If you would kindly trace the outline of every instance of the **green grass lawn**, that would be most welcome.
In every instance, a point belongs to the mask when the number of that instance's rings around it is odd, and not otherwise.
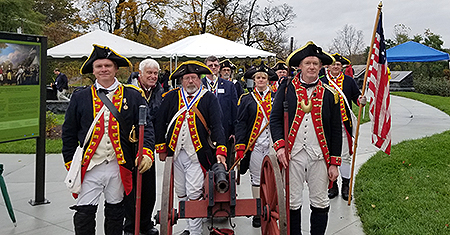
[[[0,145],[0,153],[19,153],[32,154],[36,153],[36,139],[28,139],[24,140],[21,140],[12,142],[2,143]],[[60,139],[46,139],[46,153],[61,153],[62,145],[62,140]]]
[[[0,143],[0,153],[19,153],[34,154],[36,151],[36,139],[25,139],[27,140],[22,140],[11,142],[4,143]],[[60,139],[46,139],[46,153],[61,153],[62,145],[62,140]],[[56,117],[57,118],[56,125],[62,125],[64,121],[64,114],[57,114]]]
[[[450,150],[450,131],[421,139],[402,142],[392,147],[391,156],[379,152],[368,160],[360,169],[355,179],[354,197],[356,206],[363,225],[364,232],[369,235],[400,234],[450,234],[450,190],[450,160],[449,156]]]
[[[364,107],[362,107],[361,114],[362,116],[360,120],[360,124],[362,124],[370,121],[369,112],[369,104],[368,104]],[[359,111],[359,106],[358,106],[353,103],[352,104],[352,110],[356,117],[358,117]]]
[[[417,100],[430,105],[437,108],[442,111],[450,115],[450,97],[445,97],[432,95],[428,95],[412,92],[393,92],[390,94],[400,96],[412,99]]]
[[[392,147],[391,156],[379,152],[368,160],[360,169],[355,179],[354,197],[356,206],[363,225],[364,232],[369,235],[400,234],[450,234],[450,180],[449,176],[450,170],[450,131],[417,140],[404,141]],[[392,94],[418,100],[436,107],[450,115],[450,97],[432,96],[409,92],[393,92]]]
[[[62,125],[64,121],[64,118],[65,114],[56,114],[57,121],[57,125]]]

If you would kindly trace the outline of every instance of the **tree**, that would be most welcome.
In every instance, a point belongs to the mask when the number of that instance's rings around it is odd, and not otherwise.
[[[354,60],[356,55],[363,53],[365,47],[363,39],[363,34],[362,30],[356,30],[356,28],[351,25],[346,24],[341,30],[337,31],[337,37],[333,39],[333,42],[331,47],[329,50],[334,53],[338,53],[349,58],[351,62]]]
[[[287,5],[286,3],[278,6],[270,6],[266,7],[260,12],[257,4],[257,0],[252,0],[245,7],[248,13],[246,16],[246,26],[242,38],[245,45],[250,46],[257,44],[262,49],[269,49],[265,48],[270,42],[279,43],[286,43],[288,39],[284,36],[284,34],[296,16],[291,6]]]
[[[68,0],[35,0],[35,5],[33,6],[33,10],[42,14],[46,16],[44,21],[45,25],[42,33],[48,37],[48,47],[52,47],[62,43],[71,39],[75,37],[79,34],[79,29],[86,28],[86,23],[82,21],[79,15],[79,9],[75,8],[72,1]]]
[[[203,29],[213,34],[219,36],[232,40],[238,40],[243,32],[244,21],[243,18],[244,14],[243,9],[239,1],[231,1],[224,0],[220,1],[216,1],[212,4],[215,6],[216,11],[211,14],[209,21],[209,26]]]
[[[215,0],[211,1],[205,0],[187,0],[183,5],[176,10],[182,15],[178,19],[174,27],[179,29],[183,28],[186,30],[178,30],[178,32],[186,34],[182,37],[201,34],[208,32],[231,40],[235,40],[239,38],[242,32],[242,27],[243,23],[242,18],[242,8],[239,0]]]
[[[442,51],[444,50],[442,47],[444,42],[441,39],[441,35],[434,34],[430,29],[426,29],[424,33],[423,42],[424,45],[431,47],[438,50]]]
[[[398,24],[394,25],[394,39],[395,45],[399,45],[408,41],[412,41],[411,40],[409,36],[411,30],[412,29],[407,26],[403,24]]]
[[[41,34],[43,29],[45,16],[40,13],[33,10],[33,6],[35,6],[35,0],[0,0],[0,31],[12,32],[16,32],[20,27],[22,33],[31,34]]]
[[[285,36],[286,30],[290,25],[295,16],[291,6],[284,4],[277,6],[270,6],[260,9],[257,0],[244,1],[232,0],[214,0],[210,1],[206,0],[188,0],[180,10],[181,16],[170,33],[178,33],[185,34],[181,38],[192,35],[195,35],[207,32],[235,41],[241,41],[248,46],[255,46],[261,49],[283,54],[287,54],[287,37]]]
[[[164,17],[165,17],[166,7],[172,7],[176,6],[172,0],[85,0],[86,4],[83,8],[85,13],[83,16],[89,24],[95,25],[99,28],[108,32],[116,34],[137,42],[152,46],[159,43],[157,35],[157,30]]]

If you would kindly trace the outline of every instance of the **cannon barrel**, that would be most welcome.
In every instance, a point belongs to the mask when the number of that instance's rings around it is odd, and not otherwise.
[[[220,163],[215,163],[211,168],[214,174],[215,187],[216,187],[217,192],[222,193],[223,193],[227,192],[229,188],[228,175],[224,165]]]

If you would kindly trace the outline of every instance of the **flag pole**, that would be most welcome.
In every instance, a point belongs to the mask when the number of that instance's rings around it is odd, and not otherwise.
[[[351,174],[349,186],[349,190],[348,205],[350,206],[352,198],[352,194],[354,171],[355,162],[357,145],[358,141],[360,124],[361,120],[362,106],[363,105],[359,104],[358,119],[355,136],[355,139],[353,149],[352,163],[351,170]],[[376,32],[380,16],[382,7],[382,0],[378,5],[378,9],[377,13],[371,41],[370,48],[367,60],[365,73],[363,85],[362,90],[362,96],[364,96],[366,88],[367,79],[371,58]]]

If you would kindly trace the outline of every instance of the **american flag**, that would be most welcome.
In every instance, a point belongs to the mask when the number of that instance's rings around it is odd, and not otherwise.
[[[391,147],[391,118],[390,103],[389,82],[389,78],[387,66],[386,53],[382,23],[382,13],[380,13],[372,52],[371,53],[370,65],[368,73],[369,82],[367,96],[370,103],[370,116],[372,123],[372,143],[377,147],[384,151],[386,154],[390,155]]]

